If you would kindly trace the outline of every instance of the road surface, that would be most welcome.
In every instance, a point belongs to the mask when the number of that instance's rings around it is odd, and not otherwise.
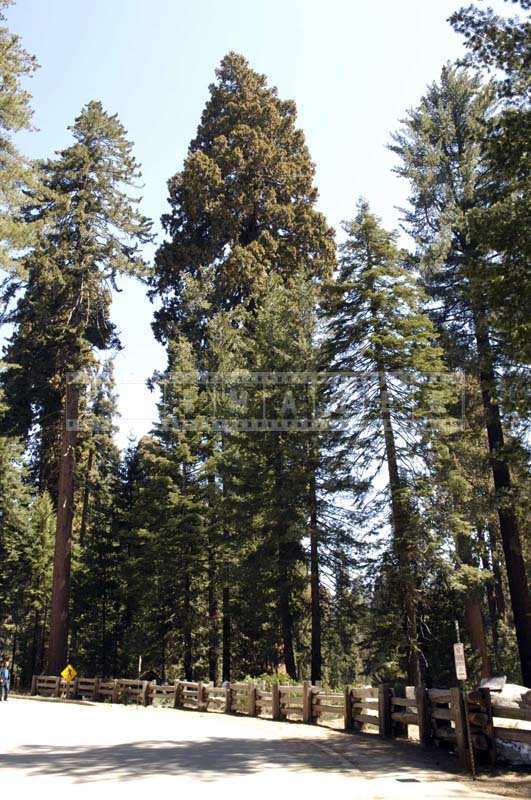
[[[13,698],[0,704],[0,785],[4,797],[66,798],[89,797],[98,800],[129,798],[212,798],[288,800],[334,800],[456,798],[466,800],[522,796],[522,778],[514,782],[483,780],[475,783],[454,773],[456,762],[443,754],[426,756],[416,744],[386,742],[370,734],[347,735],[321,727],[216,714],[104,704],[83,704]]]

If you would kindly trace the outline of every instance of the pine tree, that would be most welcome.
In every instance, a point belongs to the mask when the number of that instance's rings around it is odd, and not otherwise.
[[[433,326],[423,311],[423,295],[395,242],[395,236],[384,231],[364,201],[360,201],[356,218],[345,226],[347,239],[341,249],[340,272],[336,286],[332,287],[329,308],[328,346],[332,367],[338,374],[334,404],[342,403],[342,413],[350,418],[346,436],[359,475],[377,474],[382,463],[386,464],[392,527],[391,563],[396,565],[396,583],[403,606],[407,674],[411,683],[418,683],[421,674],[418,609],[423,553],[429,546],[429,532],[420,530],[419,509],[415,496],[416,463],[422,456],[420,445],[432,416],[443,413],[447,389],[439,379],[444,370]]]
[[[472,212],[483,205],[484,172],[481,159],[481,144],[492,97],[491,88],[481,89],[477,78],[448,67],[443,70],[440,84],[432,84],[417,109],[410,112],[392,148],[403,160],[396,171],[411,182],[410,209],[404,214],[410,231],[418,245],[430,294],[436,302],[436,318],[452,348],[460,347],[468,369],[472,369],[480,382],[500,529],[503,544],[524,683],[531,683],[531,603],[516,510],[515,493],[508,452],[507,431],[500,405],[500,391],[497,371],[507,361],[496,345],[497,324],[496,311],[488,292],[492,269],[490,246],[478,238],[474,226],[469,223]]]
[[[491,270],[484,287],[496,318],[496,324],[503,336],[503,345],[512,359],[529,362],[530,324],[526,299],[530,294],[528,265],[531,254],[528,238],[530,178],[528,141],[531,112],[529,108],[531,25],[528,19],[499,17],[492,10],[471,6],[461,9],[449,18],[455,30],[463,35],[468,52],[464,63],[482,71],[493,82],[497,98],[496,113],[489,115],[482,141],[482,168],[484,172],[481,202],[470,210],[469,221],[475,235],[497,255],[490,259]],[[519,4],[523,10],[529,10],[529,0],[521,0]]]
[[[41,221],[46,231],[25,259],[29,276],[26,293],[19,302],[13,318],[16,329],[7,352],[7,361],[13,365],[14,387],[6,380],[7,396],[12,408],[32,409],[25,413],[24,426],[32,421],[31,413],[36,410],[41,430],[41,441],[49,448],[48,461],[54,463],[54,451],[59,437],[60,456],[57,468],[57,526],[49,667],[51,672],[57,672],[65,664],[67,644],[71,535],[74,506],[74,471],[80,396],[81,389],[75,376],[94,365],[94,352],[117,344],[117,338],[109,317],[111,290],[118,274],[140,274],[145,268],[138,251],[139,244],[150,240],[149,223],[136,209],[138,199],[127,194],[140,174],[125,132],[117,117],[106,113],[99,102],[90,102],[82,111],[71,129],[75,143],[61,151],[56,159],[45,162],[41,168],[44,186],[54,194],[53,202],[36,194],[27,208],[27,218]],[[22,397],[17,387],[17,370],[24,367]]]
[[[16,441],[7,437],[0,437],[0,557],[2,565],[2,571],[0,575],[0,627],[1,645],[3,652],[15,652],[17,639],[23,615],[23,592],[30,570],[30,565],[24,545],[25,536],[29,521],[30,495],[25,479],[25,469],[22,449]]]

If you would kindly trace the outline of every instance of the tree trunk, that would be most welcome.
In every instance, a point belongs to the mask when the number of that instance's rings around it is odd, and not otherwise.
[[[474,309],[475,332],[478,354],[479,374],[489,447],[494,485],[496,493],[500,531],[506,565],[509,588],[521,666],[523,684],[531,686],[531,601],[522,549],[512,494],[512,484],[509,467],[504,452],[504,436],[499,407],[494,399],[496,395],[496,379],[487,323],[484,313],[480,310]]]
[[[86,537],[90,491],[90,477],[92,469],[94,456],[94,451],[90,449],[87,462],[84,484],[81,518],[79,533],[79,545],[82,546]]]
[[[321,628],[320,586],[319,567],[319,535],[318,530],[316,484],[315,465],[312,463],[310,479],[310,557],[311,579],[311,680],[312,684],[322,680]]]
[[[277,514],[274,523],[276,537],[277,557],[277,600],[282,639],[284,664],[287,672],[290,677],[297,680],[297,671],[294,653],[293,632],[293,620],[291,608],[291,595],[289,581],[289,566],[292,560],[292,549],[289,537],[289,530],[283,500],[285,493],[281,445],[277,438],[277,450],[275,462],[275,480],[277,507]]]
[[[497,614],[499,619],[505,619],[506,607],[505,594],[503,585],[502,568],[498,556],[498,533],[493,523],[488,525],[489,543],[489,547],[491,556],[492,570],[494,578],[494,587],[495,593]]]
[[[385,448],[389,479],[394,540],[394,545],[399,567],[399,577],[403,602],[406,642],[408,682],[412,685],[418,685],[421,680],[417,618],[417,610],[415,596],[415,579],[413,574],[412,551],[414,544],[411,539],[411,516],[408,499],[404,496],[404,487],[400,477],[389,403],[386,373],[379,367],[379,391],[382,423],[384,431]]]
[[[219,646],[218,621],[218,606],[216,592],[216,568],[214,548],[211,542],[209,543],[208,552],[208,604],[209,626],[209,649],[208,653],[209,671],[209,680],[216,686],[218,682],[218,668]]]
[[[211,473],[208,477],[209,497],[209,506],[210,510],[209,521],[208,554],[208,605],[209,627],[209,647],[208,651],[209,679],[216,687],[218,683],[219,645],[219,623],[217,589],[217,566],[216,562],[217,520],[215,512],[215,482],[214,477]]]
[[[38,459],[38,482],[40,492],[48,491],[55,510],[58,503],[59,466],[57,456],[61,441],[63,412],[56,396],[46,399],[40,420],[40,437]]]
[[[84,480],[82,505],[80,526],[79,531],[79,546],[82,547],[86,538],[90,492],[90,477],[93,463],[94,451],[90,449],[88,456]],[[78,652],[78,630],[79,602],[79,592],[76,588],[76,583],[74,580],[73,587],[73,594],[72,613],[70,623],[71,632],[70,639],[70,655],[73,660],[77,660]]]
[[[191,607],[191,589],[188,560],[184,567],[183,616],[183,661],[185,678],[188,682],[193,680],[192,654],[192,630]]]
[[[485,583],[485,598],[487,603],[489,620],[492,638],[492,664],[493,674],[497,674],[498,668],[498,656],[499,634],[498,624],[499,618],[496,596],[495,581],[494,577]],[[494,574],[493,564],[488,543],[485,539],[484,530],[478,527],[477,532],[479,541],[481,542],[481,565],[484,570],[490,571]]]
[[[480,657],[481,673],[481,678],[492,677],[492,668],[489,650],[485,632],[484,618],[481,603],[481,592],[477,589],[473,588],[468,590],[464,600],[466,621],[472,644]],[[470,538],[464,535],[458,535],[456,549],[459,560],[466,565],[476,567],[477,563],[474,558]]]
[[[490,655],[485,634],[484,619],[480,601],[475,592],[465,598],[465,613],[467,624],[470,634],[473,647],[479,653],[481,668],[480,666],[481,677],[486,678],[491,677],[492,671]]]
[[[222,658],[222,673],[223,681],[231,681],[231,628],[230,605],[230,588],[224,585],[222,592],[222,633],[223,637]]]
[[[52,600],[48,670],[49,674],[58,675],[66,665],[68,644],[72,526],[74,507],[74,478],[79,398],[79,387],[71,382],[66,388],[64,422],[62,431],[59,467],[58,500],[52,588]]]
[[[278,578],[277,582],[279,615],[280,619],[283,649],[283,655],[286,671],[291,678],[297,679],[297,671],[294,653],[293,634],[293,623],[287,566],[289,549],[286,544],[287,533],[286,527],[278,522],[277,526]]]

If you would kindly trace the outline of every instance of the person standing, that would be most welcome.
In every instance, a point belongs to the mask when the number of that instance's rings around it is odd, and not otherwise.
[[[10,676],[9,663],[7,660],[4,665],[0,670],[0,700],[4,700],[7,701],[9,692],[10,684]]]

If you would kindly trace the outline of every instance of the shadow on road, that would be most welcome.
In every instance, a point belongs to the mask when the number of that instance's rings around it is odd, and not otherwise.
[[[353,771],[360,769],[366,777],[397,777],[407,774],[412,780],[418,772],[419,780],[429,775],[431,780],[449,780],[448,771],[439,771],[433,759],[419,760],[404,752],[399,756],[395,745],[393,758],[390,752],[392,746],[371,736],[356,736],[356,743],[348,736],[343,742],[292,737],[279,740],[252,738],[228,738],[214,737],[199,741],[152,740],[138,741],[109,746],[84,746],[68,747],[27,745],[1,757],[0,768],[26,771],[28,775],[68,776],[77,782],[99,781],[118,777],[125,780],[158,774],[191,776],[206,781],[229,775],[244,775],[274,767],[286,770]]]

